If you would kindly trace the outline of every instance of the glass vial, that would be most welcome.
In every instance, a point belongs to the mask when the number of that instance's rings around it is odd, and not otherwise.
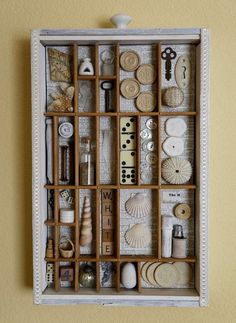
[[[83,147],[81,156],[80,165],[80,185],[94,185],[95,183],[95,174],[94,164],[92,159],[91,146],[91,138],[89,137],[84,137],[81,139]]]

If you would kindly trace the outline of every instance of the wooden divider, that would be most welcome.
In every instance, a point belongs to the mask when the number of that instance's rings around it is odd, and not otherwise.
[[[51,116],[53,119],[53,176],[54,180],[53,185],[45,185],[46,189],[54,189],[54,221],[45,221],[46,225],[54,226],[54,258],[44,258],[55,263],[55,290],[58,291],[60,287],[60,276],[59,278],[60,261],[68,261],[75,264],[74,281],[74,288],[77,293],[79,290],[79,278],[80,262],[93,262],[96,266],[96,290],[99,294],[101,288],[100,283],[100,263],[103,261],[110,261],[116,264],[116,290],[120,293],[120,276],[121,266],[123,262],[132,262],[136,263],[137,275],[137,292],[142,293],[141,278],[141,262],[152,261],[168,262],[169,261],[178,261],[195,262],[197,257],[189,257],[181,260],[172,258],[164,259],[161,256],[161,190],[166,189],[196,189],[196,185],[171,185],[161,184],[161,117],[170,115],[196,116],[197,112],[161,112],[161,43],[156,44],[156,64],[158,73],[157,82],[157,107],[155,111],[150,113],[134,112],[120,112],[120,68],[119,64],[120,46],[118,42],[115,46],[115,75],[111,76],[106,76],[100,75],[99,60],[99,43],[94,44],[95,62],[95,75],[91,76],[82,76],[78,75],[78,54],[79,44],[73,44],[73,77],[75,90],[74,101],[74,109],[73,113],[46,112],[44,116]],[[144,189],[152,189],[157,202],[157,252],[153,255],[148,256],[140,255],[128,256],[120,255],[120,197],[121,189]],[[137,185],[120,185],[120,116],[132,116],[136,117],[137,125],[137,160],[136,164],[137,170]],[[156,184],[142,185],[140,179],[140,171],[141,153],[140,149],[141,141],[139,136],[141,128],[141,116],[151,116],[157,118],[158,166],[157,164],[158,180]],[[80,147],[79,126],[79,117],[91,117],[95,119],[96,129],[96,183],[92,186],[80,185],[79,176]],[[60,233],[59,210],[59,189],[69,189],[74,191],[75,201],[74,207],[75,211],[75,223],[67,225],[75,228],[75,254],[73,259],[66,259],[60,258],[58,246]],[[58,133],[59,117],[70,116],[74,121],[74,185],[63,185],[59,184],[59,146]],[[114,118],[116,127],[115,131],[114,146],[117,164],[116,171],[116,181],[110,185],[104,185],[100,183],[100,118],[104,116]],[[95,255],[81,255],[79,242],[80,228],[80,189],[96,190],[96,220],[93,226],[94,237],[96,240],[96,250]],[[115,248],[113,255],[106,256],[101,254],[100,247],[101,213],[100,215],[101,197],[101,189],[110,189],[114,190],[115,214],[116,219],[115,224],[114,244]],[[114,80],[115,84],[115,96],[116,108],[114,113],[100,112],[100,80]],[[95,83],[95,112],[79,112],[79,89],[81,80],[87,80]]]

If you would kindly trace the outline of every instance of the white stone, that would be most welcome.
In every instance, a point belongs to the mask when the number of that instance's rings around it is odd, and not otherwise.
[[[135,287],[137,283],[137,277],[136,270],[135,266],[131,263],[126,263],[122,268],[121,278],[121,282],[124,288],[131,289]]]

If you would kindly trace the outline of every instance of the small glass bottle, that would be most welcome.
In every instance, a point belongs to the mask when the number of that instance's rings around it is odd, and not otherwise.
[[[94,164],[92,159],[91,146],[91,138],[89,137],[84,137],[81,139],[83,146],[83,150],[81,155],[80,166],[80,185],[94,185],[95,183],[95,174]]]

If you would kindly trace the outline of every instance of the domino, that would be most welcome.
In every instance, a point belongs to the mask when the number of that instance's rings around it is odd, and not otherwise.
[[[136,149],[136,135],[131,133],[132,134],[121,134],[120,143],[120,149],[123,150],[132,150]]]
[[[125,185],[134,184],[132,185],[136,184],[136,151],[121,151],[120,154],[120,183]]]
[[[120,120],[120,133],[123,134],[136,134],[136,121],[135,117],[121,117]]]

